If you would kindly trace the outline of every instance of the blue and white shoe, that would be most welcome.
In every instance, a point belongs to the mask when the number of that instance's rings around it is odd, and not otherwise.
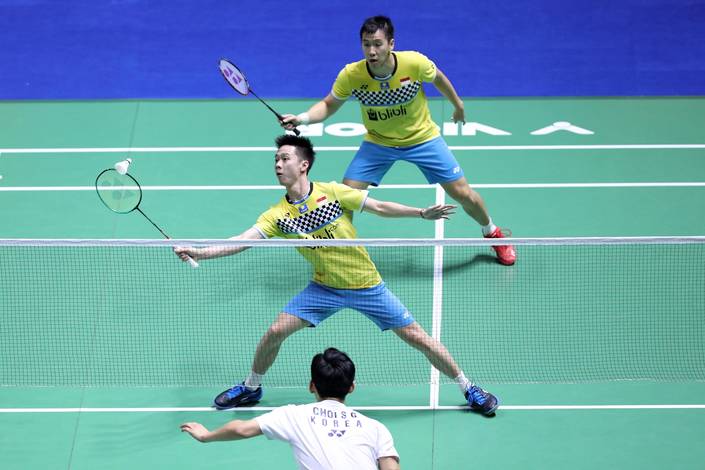
[[[465,392],[465,396],[471,409],[487,416],[493,415],[498,407],[499,405],[499,401],[495,396],[475,385],[471,385]]]
[[[236,407],[244,405],[257,403],[263,397],[263,390],[261,386],[254,390],[251,390],[245,386],[243,382],[219,394],[214,400],[214,404],[215,408],[222,410]]]

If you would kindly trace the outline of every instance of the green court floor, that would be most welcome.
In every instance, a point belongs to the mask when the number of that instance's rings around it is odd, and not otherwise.
[[[540,331],[526,356],[518,345],[503,341],[513,332],[542,322],[528,320],[559,287],[541,285],[540,275],[552,271],[552,280],[578,278],[582,269],[621,269],[610,262],[571,262],[571,255],[526,249],[514,267],[501,267],[482,251],[466,263],[460,254],[448,250],[446,284],[448,314],[443,319],[458,335],[444,338],[462,359],[463,367],[503,400],[497,416],[489,419],[460,410],[462,398],[453,384],[440,385],[438,407],[429,407],[430,386],[359,386],[348,402],[387,425],[394,436],[404,469],[539,468],[701,469],[705,463],[705,360],[705,310],[698,290],[680,308],[687,326],[659,317],[659,303],[645,300],[639,313],[651,320],[653,338],[663,338],[663,350],[613,359],[614,370],[655,365],[661,370],[684,371],[680,380],[603,380],[593,369],[587,379],[552,362]],[[97,173],[129,155],[134,161],[131,171],[146,189],[142,208],[175,238],[226,238],[247,229],[282,193],[273,175],[273,138],[281,132],[265,107],[248,100],[220,101],[1,102],[0,113],[0,238],[159,238],[159,234],[139,215],[116,216],[101,206],[92,186]],[[432,112],[471,184],[482,194],[496,223],[511,229],[515,237],[650,236],[705,235],[705,99],[701,98],[597,99],[501,99],[465,100],[469,124],[463,129],[446,124],[451,112],[443,101],[432,101]],[[105,294],[100,284],[72,283],[78,277],[55,256],[53,276],[18,265],[24,257],[1,246],[3,297],[21,300],[0,304],[0,317],[25,322],[21,329],[6,320],[0,327],[0,341],[43,354],[49,383],[31,387],[31,365],[7,354],[0,361],[0,377],[23,377],[24,383],[0,383],[0,469],[296,468],[288,446],[261,438],[235,443],[199,444],[177,431],[180,422],[196,420],[213,427],[281,405],[311,400],[305,388],[269,388],[258,409],[215,413],[207,407],[228,373],[227,363],[205,371],[205,385],[154,387],[147,376],[159,373],[158,348],[140,358],[144,342],[156,343],[160,331],[135,336],[123,354],[101,360],[100,377],[117,383],[83,387],[71,383],[70,345],[53,344],[52,329],[69,331],[61,319],[77,319]],[[350,102],[325,125],[307,129],[319,151],[312,178],[339,182],[360,141],[358,108]],[[421,323],[430,330],[429,267],[420,256],[401,268],[391,260],[380,260],[380,268],[408,299]],[[372,196],[419,206],[431,205],[439,194],[413,166],[398,162]],[[340,334],[337,322],[328,328],[291,341],[290,359],[333,341],[342,347],[359,341],[407,354],[392,336],[359,326],[360,337]],[[355,216],[361,238],[434,238],[436,226],[413,219],[385,220],[364,213]],[[82,290],[87,300],[55,309],[58,324],[37,325],[38,314],[21,295],[25,285]],[[591,346],[578,338],[602,338],[591,326],[589,309],[565,322],[579,352]],[[442,226],[445,238],[478,237],[479,228],[460,213]],[[200,276],[199,284],[217,283],[211,277],[236,272],[236,258],[182,276]],[[703,279],[687,254],[661,276],[670,279]],[[281,112],[301,112],[311,104],[308,100],[273,101]],[[277,298],[265,300],[255,323],[265,326],[273,315]],[[134,377],[133,359],[146,364],[140,384],[119,383],[122,377]],[[208,349],[201,357],[193,351],[190,365],[205,370],[216,349]],[[627,302],[617,293],[600,314],[618,314]],[[233,340],[256,341],[259,331],[238,328],[232,331]],[[241,362],[232,366],[232,380],[240,380],[249,358],[246,350]],[[165,264],[139,265],[146,278],[155,278]],[[372,346],[361,364],[384,364]],[[615,324],[610,340],[630,335],[627,326]],[[140,316],[155,313],[136,310],[129,335],[139,330]],[[165,292],[159,319],[175,304]],[[640,261],[623,269],[635,277],[635,266],[663,266]],[[89,341],[92,333],[75,328],[77,338]],[[272,379],[288,375],[283,361],[280,371],[272,370]],[[685,338],[691,343],[672,348],[667,343]],[[377,369],[367,376],[373,382],[386,374]],[[632,307],[640,301],[633,292],[626,296]],[[261,286],[264,298],[277,281]],[[591,285],[585,291],[606,289],[610,286]]]

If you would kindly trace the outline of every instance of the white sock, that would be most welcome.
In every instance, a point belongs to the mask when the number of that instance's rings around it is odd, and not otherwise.
[[[465,394],[466,391],[472,384],[465,376],[463,372],[461,371],[459,375],[454,379],[460,388],[462,393]]]
[[[489,219],[489,223],[486,225],[482,226],[482,234],[486,236],[491,234],[497,227],[493,223],[492,219],[490,217]]]
[[[264,374],[259,374],[253,371],[251,371],[244,384],[248,389],[253,390],[257,389],[261,385]]]

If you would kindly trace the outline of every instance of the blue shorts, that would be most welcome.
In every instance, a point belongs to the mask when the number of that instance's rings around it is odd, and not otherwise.
[[[337,289],[310,282],[308,286],[291,300],[282,311],[311,323],[314,327],[343,308],[349,308],[359,311],[372,321],[382,330],[399,328],[409,325],[415,321],[413,317],[402,303],[392,292],[388,290],[383,282],[374,287],[362,289]]]
[[[445,142],[440,136],[427,142],[409,147],[388,147],[366,141],[363,142],[346,171],[344,178],[364,182],[377,186],[394,163],[398,160],[404,160],[417,166],[422,172],[430,184],[443,183],[454,181],[464,176],[463,171]]]

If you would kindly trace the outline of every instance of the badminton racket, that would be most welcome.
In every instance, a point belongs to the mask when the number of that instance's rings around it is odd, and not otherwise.
[[[158,225],[141,210],[139,206],[142,199],[142,189],[136,179],[127,173],[123,173],[111,168],[103,171],[97,176],[95,183],[95,188],[100,199],[107,208],[116,213],[125,214],[136,211],[146,218],[166,239],[171,239]],[[199,266],[197,262],[189,256],[187,261],[194,269]]]
[[[245,96],[251,93],[254,96],[272,112],[276,116],[280,123],[283,121],[283,116],[275,110],[254,92],[244,74],[237,66],[227,59],[221,59],[219,63],[220,72],[226,81],[235,91],[244,96]],[[300,131],[294,127],[293,131],[297,136],[300,135]]]

